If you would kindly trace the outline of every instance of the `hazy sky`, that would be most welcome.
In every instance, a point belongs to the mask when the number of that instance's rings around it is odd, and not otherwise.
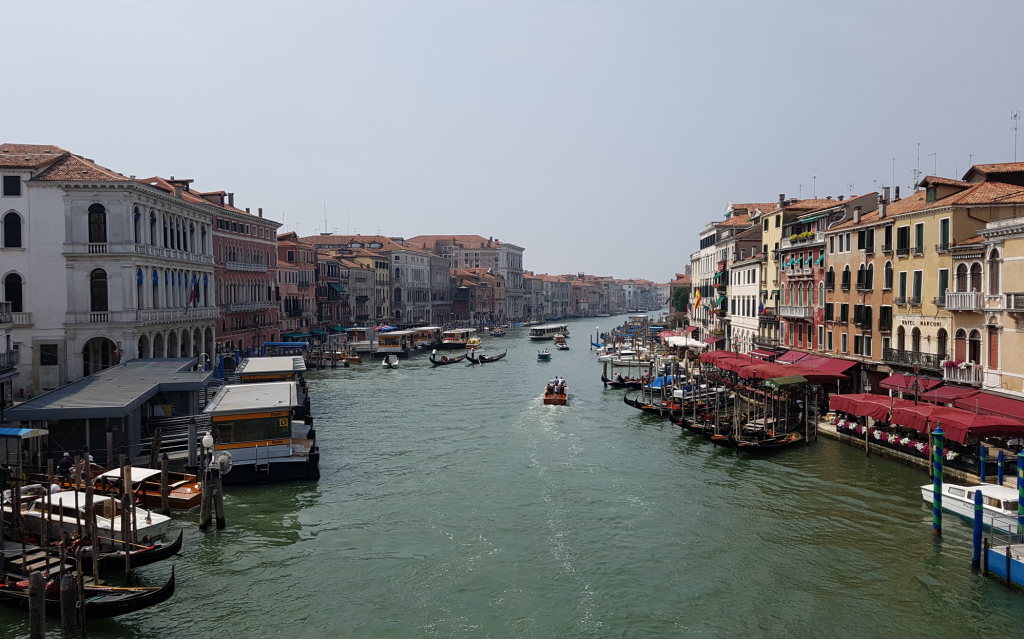
[[[331,230],[406,236],[427,233],[477,233],[526,246],[525,267],[540,272],[584,272],[664,281],[684,267],[697,244],[696,229],[721,216],[727,202],[775,201],[780,193],[805,197],[867,192],[893,179],[908,190],[920,147],[922,169],[952,176],[974,162],[1011,161],[1015,150],[1010,111],[1024,108],[1020,1],[827,2],[813,1],[692,2],[377,1],[371,2],[7,2],[1,10],[7,65],[0,109],[0,142],[57,144],[125,174],[190,177],[197,189],[234,191],[239,206],[257,208],[306,235],[323,230],[324,202]]]

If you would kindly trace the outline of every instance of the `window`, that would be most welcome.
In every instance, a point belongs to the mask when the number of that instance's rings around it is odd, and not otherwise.
[[[863,337],[859,335],[854,336],[854,340],[853,353],[856,355],[861,355],[862,349]]]
[[[846,250],[847,252],[851,251],[851,240],[852,234],[850,233],[846,233],[845,238],[845,244]]]
[[[825,304],[825,309],[824,313],[826,321],[833,321],[834,317],[834,302],[829,302]]]
[[[889,337],[883,337],[882,340],[882,346],[883,352],[890,349],[891,341]]]
[[[892,306],[880,306],[879,330],[891,330],[892,326]]]
[[[825,290],[825,286],[824,282],[820,282],[818,289],[818,308],[824,308]]]
[[[936,197],[936,187],[932,186],[926,188],[926,201],[930,203],[935,201]]]
[[[940,269],[938,275],[938,293],[937,302],[940,306],[945,304],[945,299],[948,287],[949,277],[949,269]]]
[[[818,338],[817,347],[820,351],[823,347],[824,343],[824,326],[818,325]]]
[[[917,223],[915,226],[915,249],[924,249],[924,223]]]
[[[907,271],[901,271],[899,275],[899,281],[898,298],[905,299],[907,295]]]
[[[834,255],[835,251],[835,236],[830,236],[829,239],[829,253]]]
[[[11,308],[12,312],[24,312],[23,297],[23,281],[20,275],[16,273],[8,273],[4,279],[3,285],[4,295],[4,300],[11,303]]]
[[[16,197],[21,196],[21,180],[19,176],[13,175],[4,175],[2,182],[2,196],[12,196]]]
[[[3,219],[3,248],[18,248],[22,247],[21,229],[21,216],[12,211],[6,214]]]
[[[990,255],[989,268],[989,278],[990,276],[988,295],[998,295],[1000,291],[1000,279],[999,250],[993,249]]]
[[[939,248],[942,250],[948,249],[950,242],[950,218],[945,218],[940,220],[940,233]]]
[[[891,290],[893,285],[893,269],[891,261],[887,261],[884,268],[884,283],[883,290]]]
[[[862,350],[861,355],[865,357],[872,357],[872,337],[869,335],[863,335],[862,338]]]
[[[775,217],[775,228],[780,228],[781,222],[781,214],[777,214]]]
[[[904,226],[897,229],[897,249],[901,249],[905,251],[909,251],[910,245],[910,226]]]
[[[844,236],[841,233],[838,237],[838,247],[837,252],[839,253],[843,253]]]
[[[842,303],[840,306],[840,322],[845,323],[849,321],[849,303]]]
[[[913,276],[913,290],[912,297],[919,302],[922,296],[923,276],[923,271],[914,271]]]
[[[94,269],[90,275],[90,310],[93,312],[103,312],[108,311],[107,278],[106,272],[102,269]]]
[[[833,331],[827,331],[827,350],[831,352],[834,348],[833,337]]]
[[[848,352],[848,334],[842,332],[841,337],[841,352],[845,354]]]
[[[768,231],[769,229],[769,220],[767,219],[765,219],[763,223],[763,229],[764,231]]]
[[[88,209],[88,229],[89,243],[106,243],[107,239],[106,228],[106,214],[104,206],[97,203],[91,205]]]
[[[989,351],[988,354],[988,368],[995,370],[999,368],[999,329],[993,326],[988,328]]]

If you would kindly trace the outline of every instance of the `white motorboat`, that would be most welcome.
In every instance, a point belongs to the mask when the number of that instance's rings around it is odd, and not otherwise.
[[[1017,534],[1018,494],[1016,489],[987,483],[971,486],[951,484],[942,484],[942,509],[973,521],[975,491],[981,490],[983,498],[983,523],[994,530],[1013,534]],[[921,486],[922,497],[926,503],[932,504],[934,492],[932,484]]]
[[[394,354],[390,354],[385,356],[382,366],[387,369],[392,369],[397,368],[399,361],[398,356]]]
[[[79,525],[79,521],[84,526],[86,515],[85,492],[77,492],[71,490],[51,494],[48,501],[45,496],[45,486],[26,486],[24,490],[29,496],[22,504],[22,513],[27,529],[41,536],[46,521],[50,539],[59,539],[62,532],[70,535]],[[123,538],[121,526],[121,501],[106,495],[93,494],[93,508],[96,515],[96,523],[101,539],[101,547],[118,547]],[[139,540],[160,538],[167,532],[171,518],[137,506],[135,510],[137,536]],[[4,510],[10,512],[10,491],[5,491],[4,499],[5,503]],[[129,511],[127,518],[130,526],[132,516]],[[117,540],[117,544],[112,544],[111,540]]]

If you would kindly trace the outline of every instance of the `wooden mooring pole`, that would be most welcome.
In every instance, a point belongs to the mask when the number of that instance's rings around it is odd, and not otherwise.
[[[78,607],[78,594],[74,576],[69,571],[60,578],[60,601],[62,632],[61,639],[75,639],[79,638]]]
[[[30,639],[45,639],[45,591],[46,581],[41,571],[33,571],[29,576],[28,599],[30,623]]]
[[[166,453],[164,453],[160,462],[161,474],[161,514],[166,515],[170,515],[169,500],[169,459]]]

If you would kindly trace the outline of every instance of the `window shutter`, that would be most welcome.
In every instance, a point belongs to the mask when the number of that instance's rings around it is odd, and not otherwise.
[[[869,328],[872,326],[872,322],[873,308],[870,306],[865,306],[864,311],[864,315],[862,319],[862,323]]]
[[[863,230],[858,231],[857,240],[857,248],[862,251],[866,245],[866,232]]]

